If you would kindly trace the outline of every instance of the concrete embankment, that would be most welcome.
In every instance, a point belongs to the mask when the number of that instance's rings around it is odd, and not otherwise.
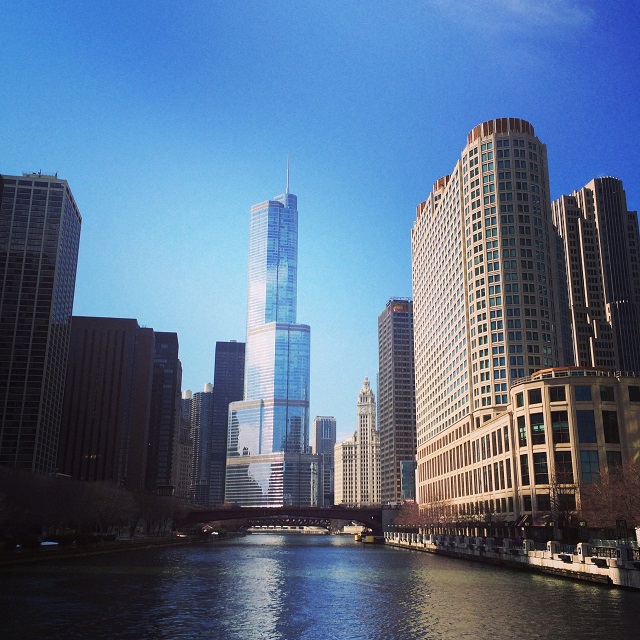
[[[627,546],[605,547],[580,543],[574,547],[567,547],[553,541],[545,543],[545,549],[537,548],[533,540],[525,540],[518,544],[509,539],[499,541],[489,538],[474,538],[458,536],[425,535],[413,533],[394,533],[385,533],[385,544],[402,548],[432,553],[454,558],[485,563],[512,569],[549,574],[572,579],[593,582],[623,588],[640,589],[640,554],[638,550]]]
[[[203,539],[187,538],[175,538],[163,537],[98,543],[85,546],[58,546],[17,549],[0,553],[0,569],[16,565],[57,561],[80,557],[106,554],[123,551],[151,549],[173,546],[178,546],[203,542]]]

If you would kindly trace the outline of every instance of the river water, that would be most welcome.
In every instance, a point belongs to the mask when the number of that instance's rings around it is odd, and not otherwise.
[[[335,536],[258,534],[206,544],[124,552],[0,570],[0,639],[134,639],[327,640],[358,639],[377,640],[538,639],[571,640],[594,639],[637,640],[640,636],[640,592],[623,591],[550,577],[511,571],[423,553],[354,542],[351,536]]]

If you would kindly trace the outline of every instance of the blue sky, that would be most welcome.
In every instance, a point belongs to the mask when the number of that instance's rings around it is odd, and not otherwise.
[[[548,148],[552,199],[579,188],[595,176],[612,175],[624,180],[630,210],[640,207],[640,3],[632,1],[536,0],[263,1],[259,2],[114,0],[102,3],[81,0],[16,2],[3,0],[0,78],[0,172],[10,174],[39,170],[68,179],[84,218],[74,314],[136,318],[142,325],[179,333],[184,388],[199,389],[212,379],[215,340],[245,339],[249,206],[284,192],[287,154],[291,155],[291,190],[300,200],[298,320],[312,329],[311,415],[336,415],[340,439],[355,430],[357,395],[366,374],[374,384],[377,370],[377,317],[391,296],[411,297],[410,233],[417,204],[427,197],[434,181],[451,170],[474,125],[499,116],[529,119]]]

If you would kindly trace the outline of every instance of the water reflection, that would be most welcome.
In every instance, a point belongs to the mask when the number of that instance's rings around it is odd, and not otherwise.
[[[234,640],[362,639],[373,640],[456,640],[465,638],[503,640],[514,638],[571,640],[610,637],[622,640],[635,640],[640,623],[640,593],[611,590],[598,586],[509,571],[421,553],[354,543],[349,536],[255,535],[222,543],[76,559],[71,562],[4,570],[0,575],[0,610],[3,640],[15,638],[177,638],[216,638]]]

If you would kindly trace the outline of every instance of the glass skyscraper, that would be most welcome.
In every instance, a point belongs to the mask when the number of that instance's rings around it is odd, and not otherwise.
[[[253,206],[250,212],[250,235],[247,328],[244,391],[244,400],[230,403],[225,500],[243,506],[316,505],[318,497],[317,458],[309,452],[309,405],[310,327],[296,323],[298,226],[297,196],[289,193],[288,188],[285,194]]]

